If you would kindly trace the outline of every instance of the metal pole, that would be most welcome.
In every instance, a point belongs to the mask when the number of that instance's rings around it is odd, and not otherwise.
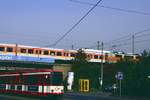
[[[101,89],[103,85],[103,41],[101,44],[102,48],[101,49],[102,56],[101,63],[101,83],[100,81],[101,85]]]
[[[134,44],[134,40],[135,38],[133,34],[132,37],[132,52],[134,55],[134,47],[135,49]]]
[[[74,45],[72,45],[71,47],[72,51],[74,49]]]
[[[100,50],[100,43],[101,42],[97,41],[97,50]]]
[[[121,79],[120,82],[120,98],[121,96],[121,91],[122,93],[121,88]]]
[[[16,44],[15,51],[15,56],[17,56],[18,52],[18,44]]]

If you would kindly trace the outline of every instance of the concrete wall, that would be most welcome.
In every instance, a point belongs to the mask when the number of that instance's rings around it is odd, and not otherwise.
[[[63,75],[64,80],[67,76],[67,74],[70,70],[71,72],[71,69],[72,65],[68,64],[55,64],[54,66],[53,64],[53,69],[56,70],[63,70],[63,72],[64,70]]]

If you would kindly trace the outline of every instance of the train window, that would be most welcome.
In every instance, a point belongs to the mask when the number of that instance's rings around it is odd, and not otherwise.
[[[4,47],[0,47],[0,51],[4,51],[5,48]]]
[[[104,57],[101,55],[100,54],[99,59],[102,59]]]
[[[54,56],[55,55],[55,51],[50,51],[50,55]]]
[[[125,59],[132,60],[133,58],[133,56],[125,56]]]
[[[57,56],[62,56],[62,52],[57,52]]]
[[[9,52],[13,52],[13,48],[9,47],[8,46],[6,51]]]
[[[64,53],[64,56],[69,56],[69,54],[68,53]]]
[[[36,50],[35,53],[37,54],[41,54],[41,50]]]
[[[94,55],[94,59],[98,59],[98,55]]]
[[[15,85],[11,85],[10,88],[11,90],[15,90]]]
[[[105,59],[108,59],[108,53],[105,54]]]
[[[123,58],[122,57],[122,55],[115,55],[115,57]]]
[[[31,54],[33,54],[33,50],[32,49],[28,49],[28,53]]]
[[[37,84],[39,80],[39,77],[36,75],[29,75],[25,83],[30,84]]]
[[[75,57],[75,53],[71,53],[70,55],[71,57]]]
[[[26,49],[21,49],[21,53],[26,53]]]
[[[42,52],[43,51],[39,50],[39,54],[42,54]]]
[[[6,82],[6,78],[4,77],[0,77],[0,81],[1,79],[0,84],[5,84]]]
[[[63,79],[62,72],[53,72],[51,79],[52,77],[52,85],[61,85],[63,81]]]
[[[44,56],[45,55],[48,55],[50,53],[47,51],[43,51]]]
[[[35,53],[38,54],[39,54],[38,50],[36,50]]]

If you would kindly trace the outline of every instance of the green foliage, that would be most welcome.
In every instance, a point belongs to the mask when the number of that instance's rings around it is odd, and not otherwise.
[[[76,63],[78,61],[81,63],[86,63],[87,61],[87,56],[82,49],[79,49],[77,54],[76,55],[75,59]]]
[[[104,64],[104,79],[103,83],[104,87],[108,85],[111,85],[115,83],[119,86],[119,80],[116,80],[115,76],[117,72],[123,72],[124,76],[123,80],[122,81],[122,95],[131,96],[139,96],[143,97],[150,96],[150,78],[147,77],[150,76],[150,52],[144,51],[142,54],[142,60],[141,58],[139,62],[133,62],[129,60],[125,60],[114,64]],[[85,55],[83,51],[79,51],[76,58],[73,62],[73,66],[72,69],[75,73],[75,80],[74,89],[78,90],[79,86],[78,80],[81,79],[89,79],[90,81],[90,88],[96,90],[100,89],[99,88],[99,82],[98,78],[100,77],[100,64],[92,63],[87,62],[86,53]]]
[[[142,57],[146,57],[150,56],[150,52],[149,52],[145,50],[141,53]]]
[[[119,62],[113,65],[113,70],[108,69],[112,67],[109,66],[107,70],[106,68],[105,70],[105,74],[104,74],[105,76],[104,77],[106,84],[113,84],[115,82],[119,83],[119,81],[116,81],[115,76],[116,73],[120,71],[123,72],[124,76],[124,79],[122,81],[122,93],[123,95],[132,96],[142,96],[140,97],[150,96],[150,79],[147,77],[150,76],[150,53],[145,51],[144,50],[142,59],[138,62],[125,61]]]
[[[89,79],[90,81],[90,88],[92,88],[94,90],[98,89],[99,85],[99,80],[98,80],[100,72],[100,68],[98,64],[89,63],[87,60],[87,57],[85,53],[81,50],[79,50],[76,56],[74,62],[73,60],[73,65],[72,70],[75,74],[74,89],[74,90],[78,90],[79,88],[79,79]]]

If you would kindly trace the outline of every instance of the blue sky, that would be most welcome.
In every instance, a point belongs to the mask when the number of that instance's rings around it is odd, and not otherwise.
[[[73,25],[91,8],[91,6],[72,2],[68,0],[0,0],[0,37],[1,43],[15,43],[28,45],[39,46],[43,46],[47,45],[52,44],[58,39]],[[87,47],[96,46],[97,41],[102,41],[107,42],[123,36],[149,28],[150,28],[150,15],[144,15],[132,13],[118,11],[99,7],[96,7],[75,29],[62,40],[59,44],[54,47],[57,48],[62,48],[66,49],[71,48],[72,43],[76,48],[83,47]],[[102,0],[101,5],[119,8],[133,10],[150,13],[150,0]],[[150,42],[146,42],[135,44],[136,52],[149,48],[148,45]],[[131,45],[123,46],[122,44],[121,46],[113,49],[123,50],[123,51],[131,52]],[[79,0],[86,2],[95,3],[99,0]],[[143,37],[144,40],[150,38],[150,37]],[[109,47],[105,49],[110,49]],[[122,41],[125,42],[127,41]]]

